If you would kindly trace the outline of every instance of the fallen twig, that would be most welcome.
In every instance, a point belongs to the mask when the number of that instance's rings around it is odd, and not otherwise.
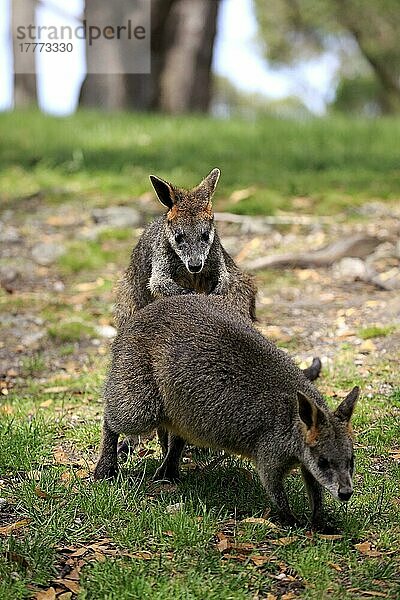
[[[278,268],[282,267],[297,268],[323,267],[330,266],[337,261],[345,257],[364,258],[373,252],[375,248],[386,240],[371,236],[357,236],[350,238],[348,237],[340,239],[319,250],[297,254],[293,253],[260,257],[243,265],[245,269],[252,271],[259,270],[265,268]]]

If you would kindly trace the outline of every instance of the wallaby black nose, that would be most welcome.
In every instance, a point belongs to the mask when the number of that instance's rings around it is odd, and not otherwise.
[[[340,492],[339,490],[338,495],[339,499],[342,501],[348,501],[352,495],[353,492],[352,491],[344,492]]]
[[[201,271],[202,267],[202,262],[198,262],[200,263],[188,263],[188,270],[193,273],[196,273]]]

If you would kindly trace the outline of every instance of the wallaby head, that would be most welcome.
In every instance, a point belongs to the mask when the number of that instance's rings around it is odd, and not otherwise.
[[[150,180],[161,203],[169,209],[166,215],[165,230],[169,243],[190,273],[199,273],[203,268],[206,259],[213,242],[215,233],[212,206],[212,198],[221,172],[215,167],[200,184],[191,190],[180,189],[158,177],[150,175]]]
[[[316,480],[330,492],[334,498],[344,501],[349,500],[353,492],[352,478],[354,471],[354,460],[350,421],[353,411],[359,395],[359,388],[355,386],[333,413],[327,409],[323,409],[301,392],[298,392],[298,405],[301,428],[304,436],[304,449],[303,462],[309,472],[314,476]]]

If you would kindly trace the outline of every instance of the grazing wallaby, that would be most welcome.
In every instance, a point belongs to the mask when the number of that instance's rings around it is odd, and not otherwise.
[[[220,449],[253,459],[271,501],[285,522],[293,522],[283,484],[284,475],[296,464],[300,464],[311,503],[313,524],[319,521],[322,504],[322,486],[335,497],[346,502],[352,494],[353,450],[349,423],[359,392],[355,387],[334,412],[330,411],[319,392],[287,355],[266,339],[247,321],[226,311],[223,298],[192,295],[158,300],[141,310],[119,332],[113,344],[112,364],[105,387],[105,407],[102,450],[95,471],[95,479],[113,477],[117,470],[117,442],[119,433],[142,434],[161,427],[171,433],[168,451],[155,477],[173,479],[178,478],[178,463],[185,441],[196,445]]]

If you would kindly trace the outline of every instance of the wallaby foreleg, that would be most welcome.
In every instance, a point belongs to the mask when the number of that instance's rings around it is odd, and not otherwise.
[[[160,298],[169,296],[189,294],[193,293],[193,290],[184,288],[177,284],[173,279],[169,277],[157,270],[153,270],[148,286],[150,291],[155,297]]]
[[[303,466],[301,468],[302,475],[304,480],[312,511],[311,521],[312,527],[319,527],[321,523],[321,518],[323,499],[323,490],[322,486],[318,483],[312,474]]]
[[[294,525],[296,520],[290,509],[288,499],[283,485],[283,481],[285,474],[285,470],[275,465],[262,465],[258,465],[258,471],[262,482],[265,488],[269,498],[275,509],[277,510],[279,519],[283,524],[290,525]]]

